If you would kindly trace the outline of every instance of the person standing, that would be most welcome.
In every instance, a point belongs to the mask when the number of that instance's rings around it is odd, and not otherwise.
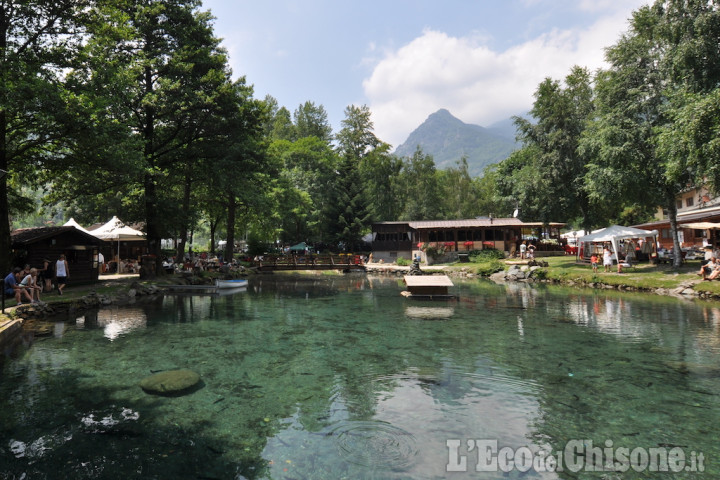
[[[59,295],[63,294],[62,290],[65,286],[69,277],[69,267],[64,254],[61,254],[55,265],[55,277]]]
[[[520,259],[525,259],[526,255],[527,245],[526,246],[526,241],[522,241],[522,242],[520,245]]]
[[[100,274],[104,273],[104,255],[100,252],[98,252],[98,273]]]
[[[607,246],[604,248],[603,255],[603,259],[604,271],[606,272],[610,272],[613,264],[612,254]]]

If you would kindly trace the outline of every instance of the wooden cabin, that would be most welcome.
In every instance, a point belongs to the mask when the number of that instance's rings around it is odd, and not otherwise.
[[[26,263],[33,267],[42,268],[44,259],[48,259],[54,264],[61,254],[65,254],[69,266],[71,283],[91,283],[97,281],[99,269],[97,261],[98,253],[103,241],[72,226],[54,226],[19,229],[11,232],[11,242],[13,266],[23,267]]]

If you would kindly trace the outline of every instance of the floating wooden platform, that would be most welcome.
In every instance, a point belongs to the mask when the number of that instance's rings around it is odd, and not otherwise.
[[[447,275],[430,275],[424,276],[406,275],[403,279],[409,290],[400,293],[407,298],[444,299],[453,299],[457,297],[449,293],[448,288],[454,285]]]

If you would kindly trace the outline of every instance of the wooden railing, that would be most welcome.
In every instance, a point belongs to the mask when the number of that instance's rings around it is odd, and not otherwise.
[[[346,254],[328,254],[324,255],[316,254],[308,254],[306,255],[271,255],[265,256],[260,260],[254,262],[256,267],[261,270],[328,270],[337,269],[341,270],[352,269],[363,270],[365,269],[362,255]]]

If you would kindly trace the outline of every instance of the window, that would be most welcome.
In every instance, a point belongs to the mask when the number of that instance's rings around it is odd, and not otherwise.
[[[676,203],[676,207],[678,210],[683,208],[682,201],[683,200],[677,200]]]
[[[694,204],[694,197],[689,197],[685,199],[686,207],[692,207]]]

